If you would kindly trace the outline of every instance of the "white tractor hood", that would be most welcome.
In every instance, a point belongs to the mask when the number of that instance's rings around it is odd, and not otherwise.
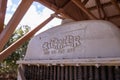
[[[57,26],[35,36],[30,40],[26,54],[24,59],[27,60],[48,60],[67,59],[74,59],[99,58],[113,58],[120,57],[120,31],[116,26],[109,22],[100,20],[90,20],[86,21],[83,21],[67,23],[59,26]]]

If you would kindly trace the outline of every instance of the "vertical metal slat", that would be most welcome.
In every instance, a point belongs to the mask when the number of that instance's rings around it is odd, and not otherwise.
[[[115,67],[115,80],[120,80],[120,69],[117,65],[117,67]]]
[[[114,67],[110,66],[108,68],[108,80],[115,80],[114,77],[114,73],[113,68]]]
[[[60,80],[60,66],[57,66],[57,80]]]
[[[77,71],[78,75],[77,73],[77,80],[83,80],[83,73],[82,69],[83,71],[82,66],[78,66]]]
[[[70,79],[68,80],[72,80],[73,75],[72,74],[72,66],[69,66],[69,77]]]
[[[107,80],[107,75],[106,70],[106,66],[102,66],[101,69],[101,79],[103,80]]]
[[[101,80],[100,77],[100,67],[96,68],[98,67],[95,67],[95,80]]]
[[[94,77],[95,77],[94,74],[94,67],[93,66],[89,66],[89,80],[95,80]]]
[[[64,74],[65,76],[64,71],[64,66],[61,66],[61,80],[64,80]]]
[[[88,72],[88,68],[89,67],[85,66],[82,68],[84,69],[83,74],[84,72],[84,80],[88,80],[89,76]]]
[[[65,80],[68,80],[68,66],[65,66]]]
[[[74,74],[73,72],[74,78],[74,80],[77,80],[77,74],[76,76],[77,73],[76,66],[74,66],[74,72],[73,70]]]
[[[54,80],[56,80],[56,66],[54,66]]]

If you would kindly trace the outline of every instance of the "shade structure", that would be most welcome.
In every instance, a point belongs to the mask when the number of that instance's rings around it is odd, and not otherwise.
[[[120,22],[119,24],[120,18],[120,9],[119,4],[120,6],[120,1],[118,0],[65,0],[61,1],[57,0],[36,0],[36,1],[41,3],[42,4],[46,6],[54,11],[56,11],[60,9],[61,9],[60,14],[65,17],[73,19],[79,21],[93,19],[107,20],[117,25],[118,26],[120,26]]]

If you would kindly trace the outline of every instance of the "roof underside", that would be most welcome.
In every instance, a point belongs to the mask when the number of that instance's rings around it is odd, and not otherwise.
[[[119,5],[120,5],[120,0],[62,0],[62,1],[61,0],[35,0],[41,3],[49,8],[53,10],[56,12],[57,11],[60,12],[60,13],[62,16],[65,16],[66,14],[67,18],[70,18],[78,21],[81,21],[81,20],[88,20],[91,19],[88,14],[85,12],[88,11],[88,13],[91,13],[94,18],[92,18],[93,19],[107,20],[112,22],[118,26],[120,26],[120,22],[119,21],[120,21],[120,8]],[[79,5],[82,6],[83,8],[80,8]],[[80,4],[78,2],[81,2],[82,4]],[[78,3],[79,5],[76,5],[76,3]],[[77,2],[75,3],[75,2]],[[59,11],[58,10],[59,10]]]

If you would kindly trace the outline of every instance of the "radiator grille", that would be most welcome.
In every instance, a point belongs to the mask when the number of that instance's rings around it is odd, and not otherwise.
[[[30,65],[25,65],[25,69],[24,73],[26,80],[120,80],[120,67],[118,66],[119,67],[111,66],[101,66],[97,68],[98,67],[92,66],[58,66],[60,65],[56,66],[42,66],[44,65],[40,66],[32,65],[28,66]]]

